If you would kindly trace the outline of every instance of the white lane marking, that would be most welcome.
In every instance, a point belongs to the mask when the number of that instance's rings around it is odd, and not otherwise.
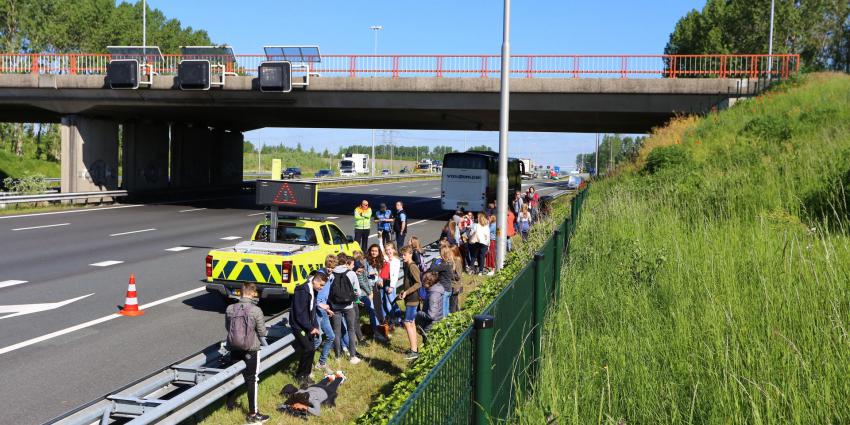
[[[8,280],[0,282],[0,288],[10,287],[13,286],[21,284],[28,283],[28,281],[18,280]]]
[[[124,316],[116,314],[106,316],[51,333],[15,344],[4,348],[0,348],[0,355],[4,354],[64,335]],[[203,291],[206,287],[200,287],[188,291],[140,306],[140,309],[146,309],[190,295],[199,292]]]
[[[410,224],[407,226],[412,226],[427,222],[428,221],[426,218],[425,220],[421,220]]]
[[[248,214],[247,216],[249,217],[253,216],[257,216],[266,214],[266,212],[259,212],[261,213],[256,213]]]
[[[200,287],[196,288],[168,297],[146,304],[140,305],[139,308],[143,310],[154,307],[158,305],[166,303],[183,297],[200,292],[206,290],[205,285]]]
[[[58,223],[60,224],[45,225],[41,226],[37,226],[18,228],[10,229],[13,231],[18,231],[27,230],[38,229],[56,227],[63,226],[67,226],[71,224],[69,223]]]
[[[190,209],[182,210],[178,211],[178,213],[182,213],[200,211],[208,209],[206,208],[197,208],[195,209]]]
[[[89,212],[119,209],[140,207],[145,206],[140,204],[134,204],[132,205],[126,205],[109,207],[81,209],[65,211],[60,211],[28,214],[16,215],[4,216],[0,216],[0,220],[19,218],[34,217],[52,215],[67,214],[83,212]]]
[[[432,199],[439,199],[443,196],[434,196],[432,197],[430,198]]]
[[[30,314],[56,309],[93,295],[93,293],[63,301],[52,303],[29,304],[19,305],[0,305],[0,314],[7,314],[7,315],[0,317],[0,320]]]
[[[326,217],[326,219],[331,220],[335,220],[340,218],[336,216],[328,216],[330,217]]]
[[[99,267],[106,267],[123,263],[125,261],[110,260],[106,260],[108,261],[104,261],[96,263],[89,264],[90,266]]]
[[[371,189],[370,192],[374,192],[380,190],[376,188],[377,189]]]
[[[417,192],[418,191],[409,191],[408,194],[413,194]]]
[[[229,236],[220,238],[222,240],[226,240],[230,241],[235,240],[243,238],[239,236]]]
[[[179,247],[176,247],[165,249],[166,251],[175,252],[179,252],[191,249],[190,247],[181,246],[177,246]]]
[[[158,229],[152,228],[148,228],[150,229],[146,229],[131,231],[112,234],[109,235],[110,237],[127,235],[132,234],[141,233],[146,232],[155,231]]]

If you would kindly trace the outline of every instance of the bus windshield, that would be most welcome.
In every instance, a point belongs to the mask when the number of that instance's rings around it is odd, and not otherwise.
[[[354,165],[353,161],[349,160],[344,160],[340,162],[340,167],[343,168],[353,168],[354,166]]]
[[[462,156],[447,156],[444,161],[443,168],[475,169],[487,169],[487,162],[485,158],[478,156],[464,155]]]

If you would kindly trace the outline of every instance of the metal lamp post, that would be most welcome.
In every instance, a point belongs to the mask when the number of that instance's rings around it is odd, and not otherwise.
[[[142,33],[143,39],[142,43],[143,53],[143,64],[146,64],[146,58],[147,60],[146,53],[146,0],[142,0],[143,10],[142,17],[143,35]]]
[[[509,43],[510,29],[510,0],[504,0],[503,31],[503,38],[501,54],[501,72],[500,76],[501,90],[500,115],[499,144],[498,178],[497,183],[497,208],[499,212],[497,220],[497,227],[500,231],[497,236],[496,253],[496,263],[497,269],[503,268],[507,251],[507,238],[508,180],[507,175],[508,165],[509,100],[510,60],[510,47]]]
[[[373,53],[376,57],[378,46],[378,32],[384,28],[380,25],[374,25],[369,27],[373,31],[374,35]],[[375,154],[375,136],[376,132],[375,129],[372,129],[372,158],[371,175],[375,176],[376,161]],[[378,63],[377,62],[377,57],[374,58],[374,64]],[[377,68],[377,66],[373,66],[373,70]],[[373,74],[374,77],[374,71]]]
[[[770,21],[769,47],[768,52],[768,81],[770,81],[772,74],[772,65],[773,57],[772,59],[773,49],[774,21],[775,0],[771,0]]]

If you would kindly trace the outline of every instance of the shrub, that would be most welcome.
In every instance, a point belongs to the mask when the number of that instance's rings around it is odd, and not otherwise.
[[[667,168],[681,167],[691,163],[691,156],[689,152],[684,149],[681,145],[672,145],[653,149],[648,155],[645,169],[648,173],[653,174]]]

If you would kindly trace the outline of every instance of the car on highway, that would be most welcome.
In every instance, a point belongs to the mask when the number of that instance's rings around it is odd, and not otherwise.
[[[410,173],[409,167],[405,166],[400,170],[400,174],[406,174]]]
[[[332,177],[333,175],[333,171],[329,169],[321,169],[313,175],[317,178]]]
[[[297,167],[288,167],[290,168],[286,168],[282,174],[283,178],[289,179],[300,178],[302,174],[301,169]]]
[[[383,169],[381,173],[382,175],[386,176],[391,174],[391,171],[388,169]]]
[[[250,240],[241,242],[234,246],[210,250],[205,260],[206,291],[217,294],[227,299],[240,297],[243,282],[254,282],[257,286],[260,299],[285,299],[292,296],[296,285],[304,283],[310,273],[324,267],[326,255],[344,253],[352,255],[354,251],[361,249],[358,243],[348,236],[333,222],[319,218],[288,216],[279,214],[275,241],[271,242],[268,218],[255,226]]]

